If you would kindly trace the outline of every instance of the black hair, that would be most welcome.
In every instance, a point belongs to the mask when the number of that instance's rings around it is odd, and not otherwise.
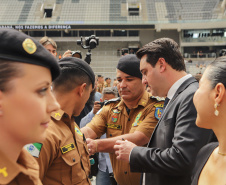
[[[68,92],[80,85],[81,85],[84,83],[88,84],[87,85],[86,88],[90,88],[89,87],[92,83],[88,75],[83,71],[78,68],[70,66],[65,66],[61,68],[61,72],[60,76],[56,78],[53,82],[53,89],[59,91],[64,92]]]
[[[147,57],[146,61],[152,65],[154,68],[159,58],[164,58],[167,63],[174,69],[178,71],[186,71],[186,69],[183,57],[180,52],[178,44],[173,40],[169,38],[159,38],[161,39],[157,39],[145,45],[140,49],[138,50],[136,54],[139,59],[140,59],[145,55],[147,55]]]
[[[214,60],[211,64],[209,64],[208,68],[208,72],[207,77],[211,84],[212,89],[216,87],[215,86],[219,83],[222,83],[225,87],[226,89],[226,56],[221,56],[223,57],[219,57]]]

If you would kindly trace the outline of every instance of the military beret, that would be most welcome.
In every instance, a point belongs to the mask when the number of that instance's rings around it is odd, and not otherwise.
[[[142,79],[142,75],[140,71],[140,60],[135,56],[137,55],[132,54],[128,54],[124,56],[122,56],[119,60],[119,61],[117,65],[117,69],[118,69],[123,72],[129,75],[140,78],[141,79]]]
[[[93,89],[95,85],[95,76],[93,71],[91,67],[84,61],[83,60],[76,57],[66,57],[59,60],[59,63],[60,67],[74,67],[79,69],[86,73],[90,79],[92,84]]]
[[[13,29],[0,29],[0,59],[5,59],[7,60],[19,62],[31,64],[42,66],[47,68],[51,70],[52,80],[54,80],[58,75],[59,77],[60,71],[59,66],[55,57],[53,57],[51,53],[44,48],[39,42],[35,40],[31,37],[23,33]]]

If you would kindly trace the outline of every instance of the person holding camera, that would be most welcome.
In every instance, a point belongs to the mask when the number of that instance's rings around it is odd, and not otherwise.
[[[108,153],[104,153],[100,152],[99,154],[98,161],[98,171],[96,177],[96,184],[99,185],[113,185],[117,184],[112,174],[113,174],[112,166],[111,165],[110,158]],[[95,101],[93,109],[90,113],[81,120],[80,125],[81,128],[85,126],[90,122],[95,115],[103,106],[108,100],[113,99],[118,97],[117,94],[117,93],[113,88],[109,87],[106,88],[105,87],[102,93],[102,99],[101,97],[100,101]],[[106,138],[106,134],[105,134],[101,136],[101,140],[102,139]]]
[[[163,101],[158,100],[145,91],[145,87],[142,83],[142,75],[139,68],[140,64],[140,60],[133,53],[120,58],[117,67],[117,78],[118,82],[117,87],[119,92],[120,98],[113,99],[106,102],[102,109],[98,112],[89,124],[81,129],[87,139],[87,142],[90,154],[93,154],[97,152],[109,152],[115,179],[119,185],[135,185],[139,184],[140,178],[140,173],[131,173],[130,170],[129,164],[122,161],[117,161],[113,147],[117,139],[128,140],[135,143],[140,146],[146,145],[148,142],[157,123],[158,119],[160,119],[163,105]],[[104,133],[108,134],[106,139],[100,139],[92,140],[103,135]]]

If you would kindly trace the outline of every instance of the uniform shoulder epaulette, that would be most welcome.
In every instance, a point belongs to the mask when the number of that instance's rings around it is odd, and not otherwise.
[[[107,105],[111,103],[116,102],[121,100],[121,97],[119,97],[117,98],[111,99],[105,102],[104,105]]]
[[[165,98],[164,97],[152,96],[149,98],[155,99],[159,101],[165,101]]]

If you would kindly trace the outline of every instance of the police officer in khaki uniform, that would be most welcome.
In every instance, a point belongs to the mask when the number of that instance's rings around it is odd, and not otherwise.
[[[163,101],[160,101],[153,97],[151,97],[149,93],[145,91],[145,87],[142,83],[142,75],[139,69],[139,59],[134,55],[131,54],[121,57],[117,66],[117,77],[118,83],[117,87],[121,98],[113,99],[107,102],[103,108],[99,111],[88,125],[80,130],[87,136],[88,147],[91,154],[97,152],[110,152],[110,156],[113,169],[114,177],[119,185],[138,185],[140,180],[140,173],[131,173],[130,170],[129,164],[121,161],[117,161],[113,148],[115,141],[119,139],[128,140],[141,146],[147,144],[161,114],[163,105]],[[104,134],[107,133],[107,139],[100,139],[92,140]]]
[[[93,88],[94,88],[95,78],[94,74],[90,66],[82,60],[74,57],[67,57],[60,60],[61,74],[53,83],[53,92],[62,109],[61,110],[51,113],[51,121],[48,129],[47,130],[47,138],[42,144],[39,154],[30,151],[33,155],[37,157],[37,160],[40,166],[40,178],[44,184],[52,184],[56,185],[61,184],[69,185],[73,184],[80,185],[89,185],[91,183],[88,177],[90,172],[90,164],[88,151],[85,138],[74,121],[73,116],[78,116],[83,109],[88,99]]]
[[[96,91],[100,93],[102,93],[104,86],[104,79],[102,75],[98,75],[97,88],[97,90]]]
[[[111,87],[111,78],[107,77],[106,79],[105,77],[104,88]]]
[[[39,167],[37,161],[22,147],[26,144],[34,142],[42,142],[45,138],[45,132],[49,122],[51,112],[59,109],[59,105],[51,92],[51,82],[59,75],[60,70],[56,60],[43,46],[32,38],[18,31],[11,29],[0,29],[0,114],[0,184],[3,185],[7,184],[12,185],[40,185],[42,184],[39,178]]]

